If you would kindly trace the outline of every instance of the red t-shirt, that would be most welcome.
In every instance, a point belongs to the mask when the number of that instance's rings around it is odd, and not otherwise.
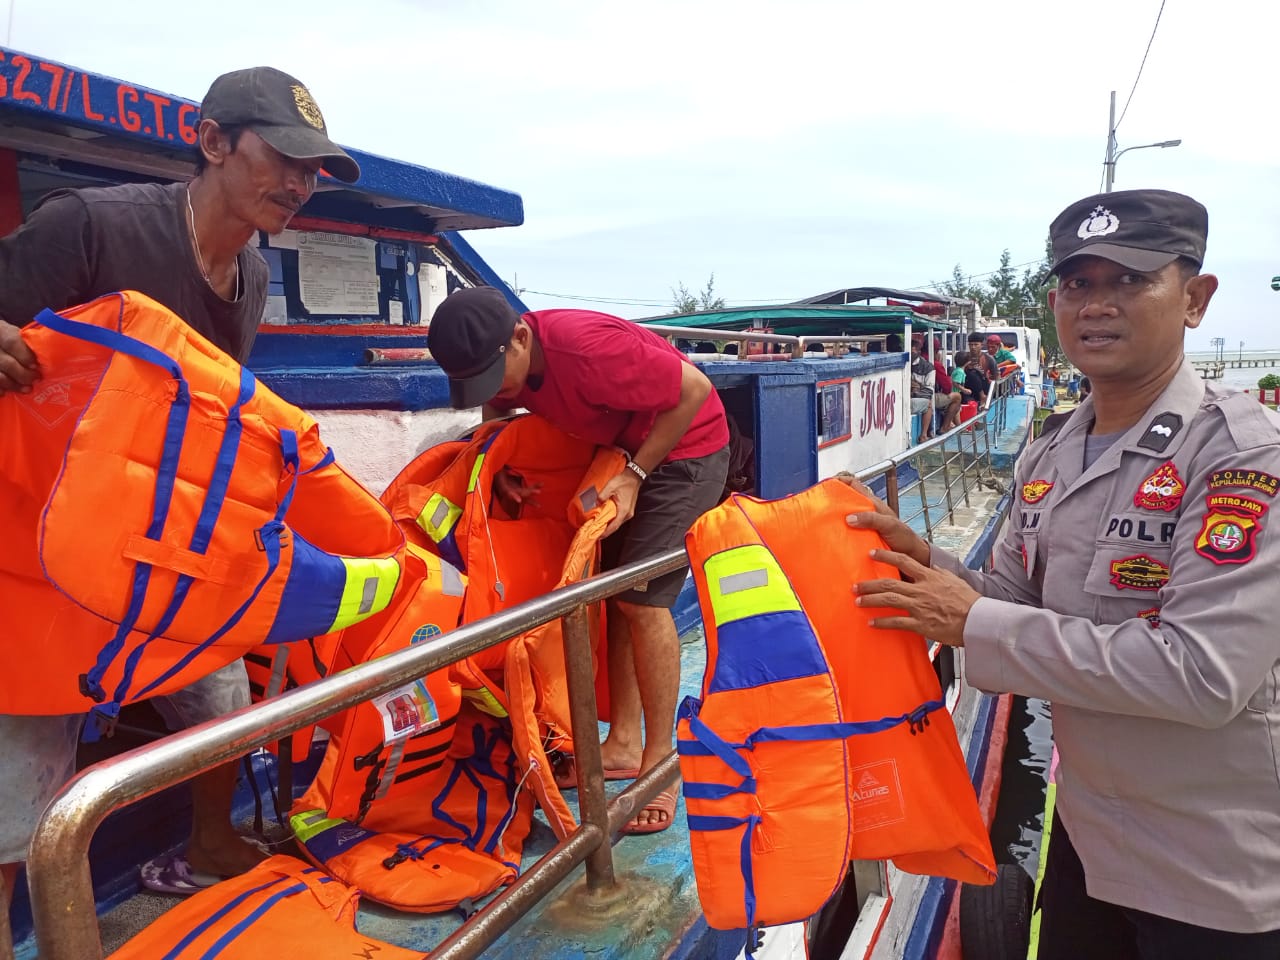
[[[935,392],[948,393],[952,392],[954,388],[953,382],[940,360],[935,358],[933,362],[935,373]]]
[[[537,390],[532,387],[533,376],[515,399],[490,402],[497,409],[526,408],[571,434],[597,444],[619,446],[634,455],[651,430],[657,415],[678,405],[683,365],[688,359],[659,335],[633,322],[599,312],[573,309],[553,309],[527,313],[522,317],[530,325],[542,350],[545,366]],[[685,432],[663,462],[701,457],[718,451],[729,442],[725,412],[718,393],[713,389]]]

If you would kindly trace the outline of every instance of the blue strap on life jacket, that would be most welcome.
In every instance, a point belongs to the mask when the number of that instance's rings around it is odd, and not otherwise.
[[[694,740],[677,740],[677,754],[684,756],[716,757],[743,780],[738,785],[686,780],[683,788],[687,800],[722,800],[738,794],[757,794],[757,783],[749,763],[738,751],[752,751],[760,743],[835,740],[886,731],[904,723],[909,724],[913,736],[928,723],[928,714],[945,707],[942,700],[929,701],[907,713],[872,721],[844,722],[759,728],[740,743],[732,743],[722,738],[700,718],[701,700],[688,696],[681,704],[678,712],[679,718],[687,721]],[[690,814],[687,818],[690,831],[716,831],[744,828],[740,851],[740,867],[744,883],[744,905],[748,931],[746,957],[753,957],[757,942],[754,934],[756,897],[754,891],[751,851],[752,834],[762,820],[756,813],[744,817]]]
[[[252,398],[256,389],[256,379],[242,367],[240,388],[236,402],[228,412],[226,427],[200,513],[189,544],[190,552],[202,555],[206,553],[225,502],[243,433],[242,409]],[[129,654],[122,677],[113,694],[110,716],[114,717],[128,695],[135,669],[148,645],[167,630],[180,611],[196,578],[191,574],[180,574],[169,604],[149,636]],[[92,711],[99,717],[108,711],[105,707]],[[86,725],[86,729],[97,730],[98,723]]]
[[[177,477],[177,470],[190,410],[190,390],[177,361],[155,348],[115,330],[110,330],[63,317],[50,310],[44,310],[36,317],[36,321],[57,333],[104,347],[161,368],[174,379],[176,390],[170,409],[156,477],[151,522],[145,535],[148,539],[159,540],[167,520]],[[100,680],[123,646],[126,638],[140,615],[150,581],[152,567],[148,564],[137,563],[135,571],[130,603],[114,637],[105,645],[93,667],[79,679],[82,694],[100,702],[106,698]],[[86,740],[92,731],[93,723],[86,726]]]
[[[185,949],[217,922],[232,912],[250,898],[273,888],[290,883],[289,878],[278,878],[244,892],[222,906],[197,925],[172,948],[160,960],[177,960]]]
[[[136,699],[142,699],[155,688],[169,680],[183,669],[203,651],[214,644],[238,623],[253,604],[279,565],[281,557],[281,537],[285,529],[283,519],[291,505],[299,475],[299,450],[296,432],[281,429],[280,436],[282,453],[285,469],[291,480],[277,508],[276,515],[256,532],[267,558],[267,567],[262,577],[250,595],[219,629],[187,653],[158,677],[138,692]],[[141,650],[141,645],[132,654],[120,686],[127,690]],[[117,692],[117,701],[123,699]]]

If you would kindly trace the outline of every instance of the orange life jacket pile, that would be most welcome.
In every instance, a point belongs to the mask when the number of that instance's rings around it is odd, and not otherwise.
[[[515,879],[537,801],[562,839],[577,826],[555,782],[551,759],[572,749],[560,623],[556,620],[445,668],[405,689],[348,710],[333,735],[317,779],[294,807],[291,823],[309,858],[372,899],[403,910],[429,912],[468,904]],[[599,502],[599,491],[624,465],[622,454],[569,437],[535,416],[482,425],[471,439],[438,444],[407,466],[382,496],[410,543],[405,574],[410,584],[381,615],[344,630],[338,642],[338,666],[363,661],[431,638],[592,574],[597,568],[599,539],[616,511],[612,501]],[[540,491],[511,515],[495,495],[494,478],[504,468]],[[602,637],[603,615],[597,608],[590,616],[595,641]]]

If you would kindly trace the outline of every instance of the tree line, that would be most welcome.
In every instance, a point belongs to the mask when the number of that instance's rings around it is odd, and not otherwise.
[[[1052,263],[1052,248],[1047,238],[1041,261],[1033,267],[1025,267],[1020,277],[1012,264],[1010,251],[1006,248],[1001,254],[998,268],[985,276],[983,282],[974,282],[974,276],[966,273],[959,263],[954,266],[951,280],[932,285],[939,293],[977,301],[982,317],[997,317],[1009,319],[1012,325],[1023,325],[1039,330],[1043,347],[1051,361],[1062,356],[1052,313],[1048,303],[1048,292],[1053,287],[1049,273]]]

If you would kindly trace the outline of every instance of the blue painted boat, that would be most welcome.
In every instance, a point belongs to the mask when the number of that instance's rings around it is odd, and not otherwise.
[[[284,236],[258,238],[271,272],[269,305],[249,366],[275,392],[314,413],[343,466],[377,492],[417,453],[474,425],[476,413],[449,410],[443,372],[421,355],[431,313],[445,295],[461,286],[494,285],[521,311],[526,308],[471,245],[477,231],[522,223],[522,198],[512,192],[408,163],[350,150],[362,167],[361,180],[350,186],[326,179]],[[846,290],[801,304],[651,321],[655,326],[689,323],[712,332],[687,344],[754,450],[753,490],[759,497],[782,497],[842,470],[855,472],[903,453],[912,437],[906,353],[883,352],[885,334],[929,331],[955,338],[960,324],[901,305],[857,305]],[[0,231],[12,230],[45,191],[128,181],[173,181],[191,177],[197,103],[15,50],[0,48]],[[649,896],[639,899],[626,928],[585,933],[558,919],[552,902],[536,910],[489,955],[608,956],[732,957],[743,950],[745,931],[708,931],[697,910],[682,815],[676,827],[654,838],[627,838],[616,848],[620,868],[643,878]],[[811,939],[845,957],[939,957],[954,885],[899,873],[882,864],[859,864],[838,910],[844,920],[768,934],[762,957],[803,956]],[[99,831],[92,851],[100,913],[136,898],[138,861],[182,840],[187,801],[171,789],[112,817]],[[963,686],[957,663],[945,667],[949,698],[977,791],[989,793],[999,757],[999,703]],[[314,248],[330,237],[355,238],[368,253],[369,279],[376,282],[376,301],[319,304],[304,287]],[[458,917],[412,918],[368,909],[360,922],[371,935],[428,949],[458,925]],[[734,356],[713,342],[752,327],[829,340],[819,349],[762,364],[771,347]],[[20,891],[11,919],[20,958],[34,955],[30,916]],[[701,644],[684,644],[683,692],[693,692],[701,676]],[[142,716],[102,750],[131,748],[154,734]],[[699,616],[688,590],[676,612],[682,632],[696,627]],[[994,519],[972,546],[970,562],[982,562],[996,532]],[[551,838],[545,827],[530,840],[527,858],[547,852]],[[912,292],[875,290],[874,299],[910,300]],[[253,809],[253,795],[245,789],[242,809]]]

